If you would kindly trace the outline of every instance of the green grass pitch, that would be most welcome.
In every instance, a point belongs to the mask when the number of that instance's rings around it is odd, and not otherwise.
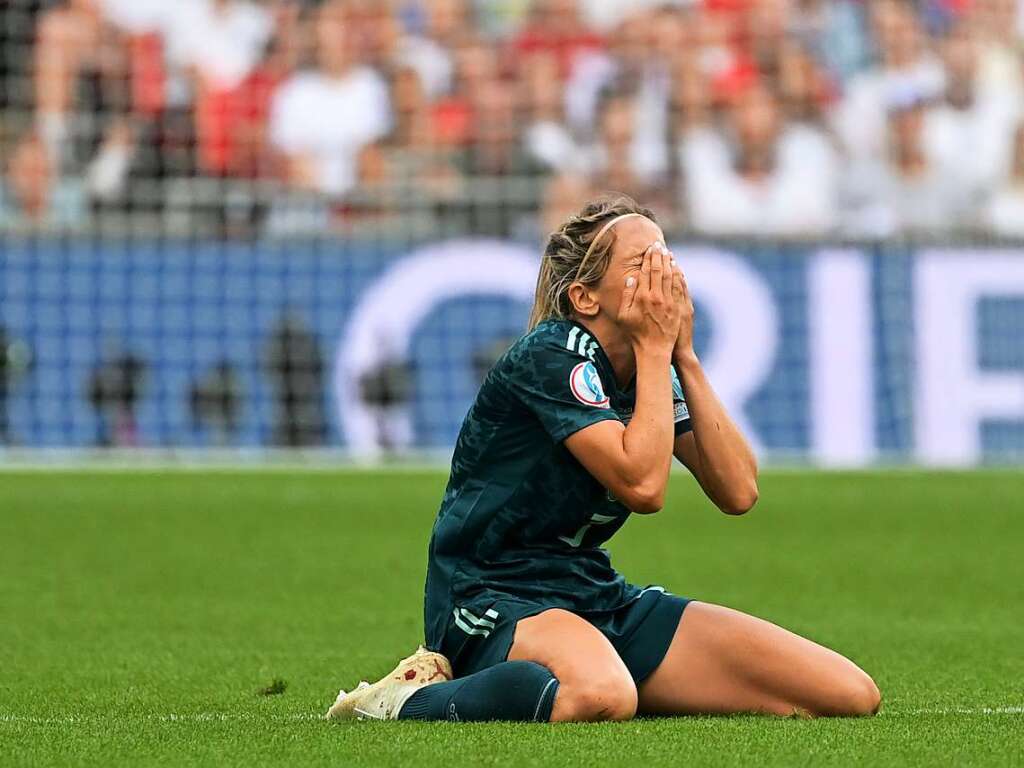
[[[1024,763],[1024,475],[1018,472],[821,474],[798,472],[766,473],[758,508],[736,520],[714,512],[685,475],[675,476],[665,511],[632,520],[612,543],[614,562],[633,580],[753,612],[847,653],[876,677],[885,698],[880,717],[853,721],[809,721],[748,717],[640,720],[623,724],[567,725],[372,723],[330,724],[319,719],[341,686],[382,675],[420,640],[425,547],[445,477],[440,471],[255,471],[247,472],[4,472],[0,481],[0,764],[449,766],[888,765],[1007,765]]]

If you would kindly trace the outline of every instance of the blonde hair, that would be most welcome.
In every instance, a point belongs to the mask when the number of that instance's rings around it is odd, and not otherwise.
[[[587,287],[597,284],[606,272],[615,241],[613,221],[623,216],[640,215],[655,221],[654,213],[626,195],[614,195],[589,202],[558,229],[550,234],[542,258],[537,281],[534,304],[529,319],[529,331],[547,319],[569,319],[574,311],[568,288],[576,281]]]

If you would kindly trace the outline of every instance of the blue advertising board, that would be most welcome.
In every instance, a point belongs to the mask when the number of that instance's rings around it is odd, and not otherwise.
[[[488,362],[524,330],[540,251],[535,245],[485,239],[457,240],[415,246],[327,241],[245,243],[31,238],[0,242],[0,325],[7,347],[2,394],[7,442],[26,447],[84,447],[106,442],[156,447],[265,446],[289,442],[282,419],[321,421],[293,444],[321,443],[369,455],[385,450],[450,448]],[[1024,253],[987,248],[671,243],[697,302],[696,345],[713,384],[764,456],[848,467],[890,460],[953,465],[1019,461],[1024,455]],[[233,416],[225,425],[195,403],[219,371],[231,380]],[[130,424],[119,424],[113,400],[130,400]]]

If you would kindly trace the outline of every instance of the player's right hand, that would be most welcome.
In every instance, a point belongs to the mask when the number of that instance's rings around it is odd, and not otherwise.
[[[630,338],[636,354],[645,353],[671,355],[677,339],[682,318],[682,305],[676,298],[680,290],[677,284],[681,279],[680,273],[671,263],[671,256],[665,247],[659,242],[648,247],[644,254],[639,274],[632,274],[627,278],[618,316],[618,321]]]

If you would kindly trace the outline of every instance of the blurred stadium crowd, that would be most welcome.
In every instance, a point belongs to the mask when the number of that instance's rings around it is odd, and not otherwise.
[[[720,236],[883,238],[906,234],[948,238],[953,234],[1024,236],[1024,146],[1021,14],[1014,0],[534,0],[9,0],[2,7],[0,79],[0,226],[7,230],[100,230],[240,237],[305,233],[417,237],[472,233],[536,237],[596,189],[622,189],[657,207],[669,230]]]

